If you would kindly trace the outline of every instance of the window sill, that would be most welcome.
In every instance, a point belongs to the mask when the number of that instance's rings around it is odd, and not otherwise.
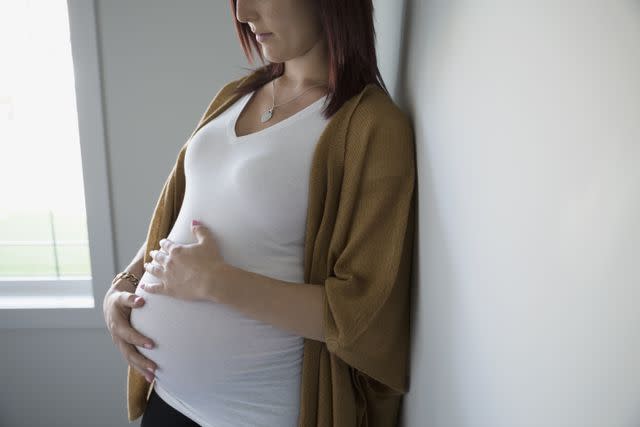
[[[67,296],[62,298],[50,296],[22,296],[0,297],[0,309],[40,309],[63,308],[94,308],[94,302],[93,297],[90,297],[78,295],[79,296]]]
[[[55,280],[14,279],[0,281],[0,329],[41,328],[101,328],[105,327],[102,310],[96,307],[90,277],[79,279]]]

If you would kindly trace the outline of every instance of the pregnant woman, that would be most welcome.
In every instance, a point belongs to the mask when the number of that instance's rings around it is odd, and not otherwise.
[[[408,389],[409,303],[414,224],[415,150],[410,119],[393,103],[377,68],[372,0],[230,0],[232,13],[243,50],[252,64],[252,46],[266,65],[220,88],[182,149],[157,201],[145,242],[129,266],[115,277],[103,301],[104,318],[114,342],[128,362],[127,403],[129,421],[142,417],[142,427],[181,426],[228,427],[307,427],[396,426],[402,396]]]

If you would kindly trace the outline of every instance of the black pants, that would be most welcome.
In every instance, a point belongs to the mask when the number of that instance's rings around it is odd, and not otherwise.
[[[140,426],[143,427],[201,427],[201,426],[165,402],[161,397],[156,394],[155,389],[153,389],[150,396],[143,414]]]

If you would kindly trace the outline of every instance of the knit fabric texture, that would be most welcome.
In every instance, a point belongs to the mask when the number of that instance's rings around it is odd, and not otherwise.
[[[414,134],[409,118],[382,89],[369,83],[362,91],[345,102],[328,122],[316,145],[309,177],[309,194],[304,253],[304,282],[324,287],[324,330],[326,342],[304,338],[301,390],[301,404],[297,427],[396,427],[403,395],[409,390],[410,302],[414,233],[416,170]],[[184,157],[189,140],[203,126],[240,98],[232,90],[256,77],[256,72],[225,84],[212,99],[191,135],[179,151],[174,165],[162,188],[149,225],[144,261],[151,262],[150,251],[160,249],[159,241],[168,235],[180,210],[185,190]],[[127,408],[129,422],[143,415],[153,385],[129,365],[127,375]]]

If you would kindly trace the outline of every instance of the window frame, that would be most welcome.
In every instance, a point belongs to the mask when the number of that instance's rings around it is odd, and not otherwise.
[[[98,50],[96,17],[94,1],[76,0],[67,0],[71,46],[75,83],[77,112],[85,196],[87,224],[92,278],[60,281],[44,292],[45,280],[7,281],[5,286],[0,286],[0,301],[5,297],[19,298],[27,302],[32,299],[31,307],[13,308],[0,308],[0,329],[39,328],[106,328],[102,310],[102,301],[116,272],[112,227],[106,144],[104,129],[103,98],[101,91],[101,77]],[[71,296],[67,304],[53,308],[42,308],[43,297],[57,302],[66,296]],[[86,300],[93,297],[93,307],[86,307]],[[84,298],[85,303],[75,302],[79,298]]]

